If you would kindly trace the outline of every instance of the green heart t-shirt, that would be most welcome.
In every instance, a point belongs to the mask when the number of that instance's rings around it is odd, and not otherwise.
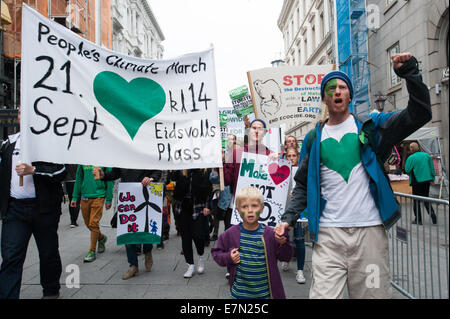
[[[344,122],[337,125],[329,125],[325,124],[322,133],[320,148],[320,173],[321,195],[327,202],[319,221],[320,227],[361,227],[378,225],[382,223],[379,213],[369,189],[369,178],[361,162],[358,130],[353,116],[351,114]]]

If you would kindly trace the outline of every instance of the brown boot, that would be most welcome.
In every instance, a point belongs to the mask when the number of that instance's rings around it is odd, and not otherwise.
[[[151,271],[152,265],[153,265],[153,261],[152,252],[149,252],[145,254],[145,265],[146,271]]]
[[[138,269],[137,267],[133,265],[134,266],[130,266],[129,270],[123,275],[122,279],[125,280],[130,279],[128,278],[134,277],[137,273],[138,275]]]

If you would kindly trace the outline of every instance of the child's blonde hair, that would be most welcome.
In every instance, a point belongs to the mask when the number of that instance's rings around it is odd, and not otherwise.
[[[236,208],[239,209],[241,201],[247,198],[251,199],[255,199],[259,201],[261,205],[264,205],[264,197],[260,190],[257,188],[252,186],[248,186],[239,190],[236,195]]]

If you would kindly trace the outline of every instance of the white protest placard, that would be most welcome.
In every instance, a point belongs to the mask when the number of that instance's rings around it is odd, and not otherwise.
[[[42,161],[137,169],[180,169],[222,167],[221,146],[213,49],[166,60],[147,60],[133,57],[114,52],[90,42],[54,21],[47,19],[23,3],[22,31],[21,100],[21,126],[22,158],[24,162]]]
[[[158,183],[149,184],[146,188],[140,183],[119,183],[118,187],[117,206],[117,245],[132,244],[161,244],[163,196],[163,184]]]
[[[259,221],[266,225],[274,227],[280,222],[281,217],[284,212],[289,189],[290,180],[291,164],[288,160],[279,159],[278,161],[271,161],[268,156],[257,154],[243,152],[236,189],[236,195],[242,187],[253,186],[259,189],[264,196],[264,209],[259,217]],[[233,224],[239,224],[242,220],[234,204],[231,222]]]
[[[244,118],[237,116],[233,108],[219,108],[219,110],[221,121],[221,130],[223,145],[226,145],[226,141],[228,139],[228,135],[231,134],[235,135],[238,141],[242,142],[239,144],[243,144],[244,136],[246,132]],[[275,127],[268,128],[262,142],[266,147],[275,152],[279,152],[281,149],[281,133],[279,127],[273,126]],[[250,123],[255,117],[254,113],[247,115]]]
[[[296,183],[294,178],[296,173],[297,173],[297,171],[299,167],[297,166],[293,167],[291,167],[291,189],[293,190],[295,187]]]
[[[226,139],[228,134],[232,134],[236,136],[237,140],[244,141],[245,129],[244,117],[238,117],[232,107],[228,108],[219,108],[219,113],[222,120],[221,124],[223,129],[223,134],[222,139]]]
[[[268,127],[277,126],[283,123],[287,124],[297,122],[316,122],[321,119],[324,108],[320,94],[320,85],[323,77],[329,72],[333,70],[333,65],[315,65],[311,66],[290,66],[266,68],[247,72],[250,90],[253,100],[254,109],[257,117],[262,119],[266,122]]]

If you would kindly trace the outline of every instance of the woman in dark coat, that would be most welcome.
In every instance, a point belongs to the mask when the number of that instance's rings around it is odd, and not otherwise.
[[[173,171],[169,180],[175,181],[175,187],[173,196],[174,200],[173,211],[178,217],[182,240],[182,247],[185,259],[188,265],[188,269],[184,275],[185,278],[191,278],[195,272],[192,242],[195,244],[199,258],[197,269],[197,273],[201,274],[204,272],[205,262],[204,252],[205,244],[205,228],[206,216],[210,214],[210,201],[212,197],[212,185],[209,179],[210,169],[193,169],[189,170]]]

